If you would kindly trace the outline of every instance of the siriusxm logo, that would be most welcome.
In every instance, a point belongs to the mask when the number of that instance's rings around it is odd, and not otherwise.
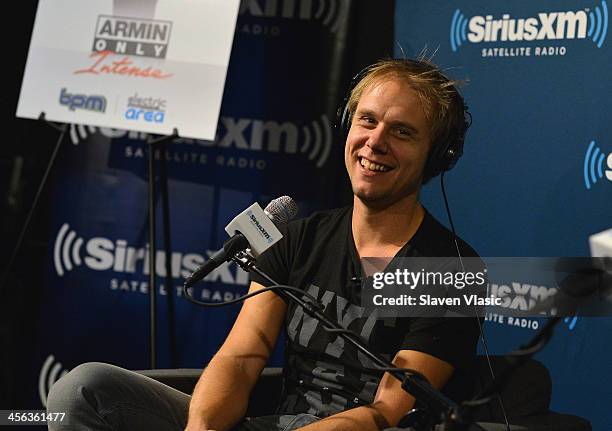
[[[137,92],[135,95],[128,98],[128,107],[124,115],[126,119],[135,121],[142,120],[146,122],[163,123],[165,118],[166,100],[161,98],[145,97],[140,97]]]
[[[207,141],[184,139],[179,139],[174,142],[196,144],[205,147],[232,148],[257,152],[282,153],[290,155],[300,155],[315,163],[317,167],[322,167],[326,162],[330,154],[332,143],[332,127],[326,115],[321,115],[320,119],[313,120],[309,123],[302,125],[292,122],[279,122],[271,120],[265,120],[244,118],[220,117],[218,132],[215,141]],[[120,138],[127,135],[130,139],[146,140],[149,135],[139,132],[108,128],[98,128],[91,126],[71,125],[69,134],[73,144],[77,144],[91,135],[98,132],[109,138]]]
[[[103,96],[99,95],[89,96],[81,94],[74,94],[68,93],[66,88],[62,88],[60,94],[59,101],[60,105],[67,106],[71,112],[77,109],[80,109],[98,112],[105,112],[107,104],[107,99]]]
[[[256,217],[250,209],[247,213],[252,224],[259,230],[262,235],[269,242],[267,243],[271,243],[273,240],[270,235],[257,219]]]
[[[500,18],[496,18],[492,15],[476,15],[467,19],[460,10],[456,9],[451,19],[450,32],[451,49],[456,52],[462,44],[467,43],[529,41],[561,40],[582,39],[590,38],[598,48],[602,47],[606,37],[608,25],[608,10],[606,0],[601,0],[601,6],[597,5],[594,12],[588,8],[583,10],[558,12],[542,12],[533,17],[521,18],[515,18],[508,14],[503,14]]]
[[[528,283],[515,282],[505,284],[491,283],[489,286],[489,294],[502,299],[500,306],[511,310],[517,310],[526,311],[532,308],[538,303],[543,301],[557,293],[557,288],[538,285],[532,285]]]
[[[63,223],[57,235],[53,250],[53,262],[56,273],[61,277],[80,266],[84,266],[90,270],[101,271],[110,270],[119,273],[148,275],[149,270],[148,246],[140,248],[129,246],[126,240],[120,239],[113,240],[102,237],[96,237],[86,240],[70,228],[69,224]],[[187,277],[199,267],[206,259],[201,254],[172,252],[170,258],[172,262],[172,277],[176,279],[182,279]],[[224,264],[207,276],[206,281],[220,281],[227,284],[248,284],[248,274],[240,269],[234,276],[228,264]],[[158,250],[156,256],[156,275],[164,278],[166,274],[165,263],[166,256],[164,250]]]
[[[316,10],[313,6],[313,0],[242,0],[239,13],[242,15],[247,14],[256,17],[278,18],[308,20],[316,20],[320,21],[334,33],[338,31],[339,27],[346,19],[348,12],[349,0],[318,0]]]
[[[299,152],[306,155],[308,159],[316,161],[317,168],[323,166],[329,155],[332,142],[332,131],[329,121],[326,116],[322,115],[320,121],[314,120],[309,124],[301,127],[291,122],[283,122],[255,120],[243,118],[237,119],[222,116],[220,120],[225,129],[225,133],[220,132],[216,140],[217,146],[223,148],[234,147],[238,149],[248,149],[262,152],[264,145],[268,152],[277,153],[282,151],[287,154],[295,154]]]
[[[539,303],[545,302],[549,298],[557,294],[558,289],[554,287],[549,287],[541,285],[518,282],[511,282],[509,283],[490,283],[488,294],[501,299],[501,303],[499,306],[508,310],[515,310],[526,311],[533,308]],[[535,330],[539,329],[539,323],[537,319],[517,317],[494,313],[488,313],[484,318],[488,321],[520,328]],[[552,315],[558,311],[554,308],[549,310]]]
[[[47,395],[53,384],[62,377],[68,373],[68,370],[64,368],[60,362],[56,362],[55,358],[51,353],[43,363],[39,375],[38,384],[39,396],[42,406],[47,407]]]
[[[583,177],[586,189],[589,190],[597,181],[605,176],[607,180],[612,181],[612,151],[608,154],[607,158],[597,145],[595,141],[591,141],[585,154],[583,165]],[[606,159],[607,170],[603,171],[604,159]]]

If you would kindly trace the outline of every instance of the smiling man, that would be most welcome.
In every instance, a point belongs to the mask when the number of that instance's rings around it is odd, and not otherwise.
[[[426,160],[431,146],[431,140],[427,115],[417,94],[408,83],[393,79],[388,81],[374,82],[364,89],[356,107],[346,145],[345,162],[355,196],[355,203],[382,209],[404,200],[414,203],[421,183]]]
[[[375,351],[393,360],[397,366],[418,369],[436,388],[444,388],[448,395],[458,400],[470,391],[470,366],[475,357],[478,329],[476,319],[397,318],[384,320],[360,305],[361,256],[455,257],[457,253],[453,235],[427,212],[418,201],[421,184],[451,167],[461,153],[468,123],[464,103],[454,84],[431,63],[419,60],[385,60],[370,66],[357,76],[344,108],[342,126],[346,130],[345,163],[354,195],[353,206],[315,214],[287,225],[284,240],[260,258],[258,265],[278,282],[299,287],[319,299],[327,315],[360,334]],[[319,323],[293,304],[287,304],[269,291],[246,302],[226,342],[202,376],[191,401],[188,430],[225,430],[236,426],[241,430],[377,430],[395,426],[414,405],[415,400],[404,392],[393,377],[372,371],[373,364],[340,338],[325,331]],[[284,391],[277,416],[240,421],[245,410],[249,392],[264,366],[284,322],[287,335]],[[238,392],[230,390],[226,380],[228,374],[242,377],[248,383]],[[478,256],[467,244],[458,239],[458,246],[465,257]],[[255,291],[268,283],[254,275],[250,291]],[[226,406],[230,396],[239,401],[219,415],[219,406]],[[227,395],[218,395],[224,387]]]
[[[328,316],[361,335],[372,349],[402,367],[415,369],[457,401],[470,392],[470,366],[475,357],[478,328],[476,319],[383,318],[361,305],[361,257],[455,257],[459,248],[464,258],[477,255],[466,243],[458,240],[423,208],[418,199],[421,184],[451,167],[461,153],[467,124],[464,103],[454,85],[433,64],[422,60],[385,60],[371,66],[358,75],[343,110],[343,126],[346,132],[345,163],[354,195],[352,206],[323,212],[289,223],[284,229],[285,238],[259,258],[257,265],[279,283],[295,286],[317,297]],[[246,300],[232,330],[203,373],[191,397],[142,376],[105,364],[88,364],[78,367],[53,386],[49,399],[49,411],[66,411],[74,424],[79,419],[86,429],[160,429],[198,431],[211,430],[270,431],[379,430],[395,426],[416,403],[391,376],[373,370],[373,363],[339,337],[330,333],[293,303],[287,303],[269,291]],[[275,345],[279,332],[284,328],[287,340],[283,392],[277,415],[244,419],[250,394]],[[253,275],[250,292],[261,289],[268,282]]]

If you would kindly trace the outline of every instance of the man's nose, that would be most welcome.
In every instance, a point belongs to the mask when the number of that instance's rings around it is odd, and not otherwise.
[[[385,128],[381,125],[378,126],[370,131],[366,145],[374,152],[385,154],[388,150],[386,138],[387,138]]]

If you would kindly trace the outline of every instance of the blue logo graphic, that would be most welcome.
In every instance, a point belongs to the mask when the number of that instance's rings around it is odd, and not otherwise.
[[[603,46],[607,34],[608,24],[608,9],[606,0],[601,0],[601,4],[591,9],[574,10],[554,12],[540,12],[532,16],[516,18],[509,13],[504,13],[498,17],[485,13],[479,14],[466,18],[459,8],[454,10],[450,25],[450,43],[452,51],[456,52],[462,45],[469,42],[475,44],[486,42],[506,42],[585,39],[590,38],[599,49]]]
[[[466,30],[468,21],[459,9],[455,9],[451,23],[450,32],[450,39],[452,51],[455,52],[461,45],[467,41],[467,34]]]
[[[138,121],[143,120],[146,122],[163,123],[165,119],[166,100],[162,98],[148,97],[139,96],[137,92],[135,95],[128,98],[128,107],[124,115],[126,119]]]
[[[592,140],[585,154],[583,169],[584,180],[586,189],[589,190],[599,179],[603,178],[604,174],[603,167],[604,163],[605,155],[596,145],[595,141]],[[612,171],[607,171],[605,174],[612,182]],[[612,163],[612,152],[609,156],[609,163]],[[612,170],[612,166],[609,167]]]
[[[125,118],[129,120],[134,120],[138,121],[142,119],[146,122],[163,123],[165,115],[164,111],[157,111],[141,109],[133,108],[128,108],[125,114]]]
[[[574,316],[572,317],[568,317],[564,318],[564,324],[565,322],[568,326],[568,328],[571,332],[574,329],[576,325],[578,320],[578,316]]]
[[[101,95],[89,95],[69,93],[66,88],[62,88],[60,94],[59,101],[60,105],[67,106],[70,111],[75,111],[76,109],[80,109],[104,113],[107,105],[107,99]]]
[[[606,1],[602,0],[601,7],[597,6],[595,8],[595,15],[592,10],[589,13],[589,29],[587,33],[588,37],[592,37],[593,42],[596,43],[598,48],[601,48],[605,39],[607,31],[608,25],[608,10]]]

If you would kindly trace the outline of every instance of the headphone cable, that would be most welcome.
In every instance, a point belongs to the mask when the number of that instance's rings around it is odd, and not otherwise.
[[[445,171],[442,171],[440,175],[440,184],[446,211],[453,236],[453,239],[462,270],[465,272],[465,268],[463,262],[462,257],[457,239],[457,235],[452,218],[450,209],[445,189],[444,178]],[[496,379],[491,362],[488,346],[480,318],[476,315],[476,320],[478,324],[480,334],[480,338],[483,348],[491,376],[494,381]],[[510,427],[505,408],[501,395],[502,394],[497,394],[507,431],[510,431]]]

